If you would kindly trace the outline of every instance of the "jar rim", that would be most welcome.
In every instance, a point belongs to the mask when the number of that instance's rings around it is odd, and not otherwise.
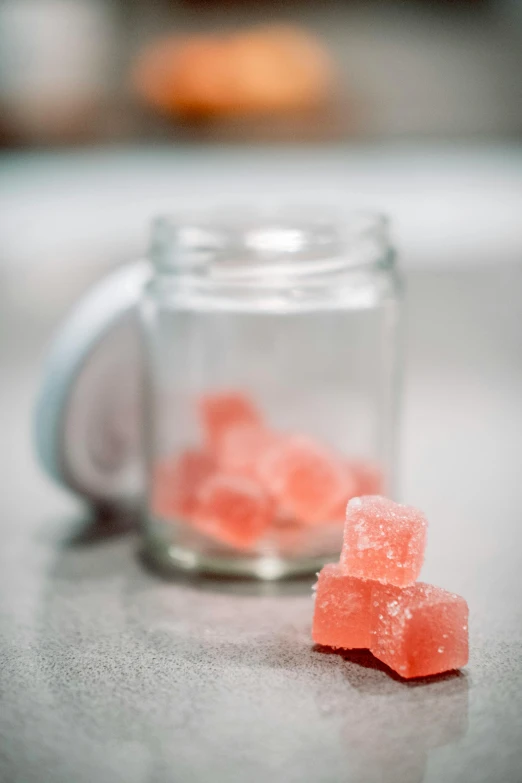
[[[303,280],[337,272],[390,264],[392,257],[389,236],[389,222],[387,216],[377,211],[361,210],[342,211],[337,207],[323,205],[272,204],[267,205],[223,207],[210,210],[194,209],[160,215],[153,221],[149,255],[157,273],[203,281],[265,285],[276,282]]]

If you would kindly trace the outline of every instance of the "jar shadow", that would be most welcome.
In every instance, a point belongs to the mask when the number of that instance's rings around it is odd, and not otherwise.
[[[85,510],[84,514],[71,521],[71,530],[63,540],[61,544],[62,549],[76,549],[101,544],[109,540],[119,538],[136,532],[139,527],[139,513],[134,509],[121,509],[109,504],[100,504]]]
[[[291,576],[277,580],[263,580],[250,577],[217,575],[187,571],[166,566],[152,557],[138,538],[138,542],[129,553],[129,558],[139,565],[144,579],[151,579],[165,587],[169,585],[188,588],[194,591],[227,595],[260,597],[295,596],[311,596],[311,588],[316,579],[315,573],[305,576]],[[123,509],[108,505],[99,505],[87,510],[81,515],[70,520],[70,530],[60,543],[61,560],[64,567],[71,558],[67,554],[94,547],[100,548],[100,558],[98,562],[107,560],[106,553],[101,553],[104,545],[126,539],[135,539],[140,530],[141,514],[135,509]],[[97,569],[92,574],[94,581],[101,572]],[[110,571],[110,560],[107,566]],[[71,554],[73,560],[78,559]],[[130,545],[126,542],[125,549]]]

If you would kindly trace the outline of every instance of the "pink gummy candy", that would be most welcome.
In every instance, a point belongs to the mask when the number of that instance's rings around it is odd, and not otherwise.
[[[371,618],[371,606],[373,582],[351,577],[344,574],[338,564],[328,564],[320,571],[316,592],[312,632],[312,636],[315,643],[335,648],[368,648],[370,644]]]
[[[346,489],[343,497],[332,513],[332,519],[345,523],[346,509],[348,503],[352,498],[367,495],[375,495],[382,494],[384,487],[384,478],[382,469],[376,464],[372,462],[364,460],[344,460],[344,466],[346,478]]]
[[[152,505],[153,513],[164,518],[190,518],[195,508],[197,495],[203,482],[211,476],[215,469],[215,464],[213,459],[207,452],[193,449],[184,452],[177,458],[166,459],[158,463],[152,472]]]
[[[261,417],[255,406],[244,393],[233,391],[205,395],[201,399],[199,405],[200,413],[206,441],[211,450],[217,450],[224,434],[231,428],[240,424],[261,425]]]
[[[340,562],[345,572],[350,575],[396,585],[402,587],[413,583],[419,575],[423,561],[426,541],[427,523],[425,516],[416,508],[399,504],[380,496],[366,496],[359,498],[353,498],[347,506],[343,545]]]
[[[340,550],[340,528],[338,522],[333,522],[329,524],[311,526],[296,522],[281,523],[275,519],[270,529],[268,543],[272,545],[279,554],[288,557],[316,557],[318,551],[334,553]]]
[[[333,511],[339,504],[345,495],[346,489],[346,473],[340,461],[326,449],[305,436],[298,435],[283,438],[264,456],[259,468],[260,479],[267,490],[277,501],[282,511],[306,524],[316,524],[331,520]]]
[[[392,586],[380,586],[374,590],[372,600],[372,624],[370,649],[375,656],[405,678],[425,676],[436,674],[465,666],[468,660],[468,605],[462,597],[435,586],[420,582],[402,589]]]
[[[277,441],[278,436],[274,433],[257,425],[247,424],[234,425],[222,433],[217,449],[217,460],[222,472],[244,476],[250,478],[257,479],[259,465],[265,454]]]
[[[238,549],[251,547],[264,533],[270,524],[273,516],[273,504],[261,487],[250,479],[220,473],[216,473],[203,484],[200,490],[193,519],[195,526],[205,534]]]
[[[345,477],[345,488],[342,496],[330,513],[331,519],[340,522],[344,523],[346,515],[347,504],[352,498],[360,495],[360,484],[356,470],[353,469],[352,463],[343,461],[343,469]]]
[[[356,496],[371,495],[382,495],[384,492],[385,485],[383,472],[379,465],[369,461],[363,460],[351,460],[348,466],[354,476],[357,486]]]

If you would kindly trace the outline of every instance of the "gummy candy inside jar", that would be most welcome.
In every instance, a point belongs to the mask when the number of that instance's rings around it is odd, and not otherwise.
[[[346,505],[351,498],[363,495],[393,495],[398,375],[398,328],[400,305],[400,283],[384,217],[378,215],[299,208],[272,211],[240,210],[163,217],[154,224],[150,254],[154,272],[142,299],[141,318],[146,356],[146,439],[148,466],[148,488],[145,540],[149,556],[163,566],[268,579],[314,571],[340,554]]]

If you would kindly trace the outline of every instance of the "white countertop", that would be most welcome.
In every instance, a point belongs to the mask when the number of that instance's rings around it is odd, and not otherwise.
[[[185,783],[247,781],[254,783],[441,783],[519,783],[522,778],[522,603],[522,545],[520,468],[522,460],[522,267],[411,270],[408,274],[408,370],[403,428],[402,497],[426,510],[431,525],[423,578],[463,594],[470,604],[470,665],[461,673],[408,683],[395,680],[368,656],[324,654],[312,648],[310,580],[264,585],[234,581],[180,578],[169,583],[146,571],[137,558],[138,535],[125,529],[125,520],[90,519],[77,503],[49,483],[36,466],[30,443],[30,414],[39,375],[39,362],[51,328],[36,311],[31,318],[0,288],[0,430],[2,434],[0,449],[0,645],[2,705],[0,712],[0,779],[6,783]]]

